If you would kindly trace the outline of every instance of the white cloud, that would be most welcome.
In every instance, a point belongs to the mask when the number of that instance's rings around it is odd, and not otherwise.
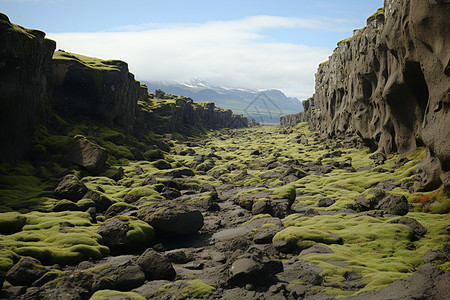
[[[314,76],[318,63],[325,60],[330,53],[331,49],[288,43],[269,42],[263,34],[266,28],[294,28],[311,29],[330,28],[329,22],[322,20],[307,20],[292,18],[265,16],[255,16],[238,20],[210,22],[202,24],[167,25],[155,24],[147,24],[140,26],[127,26],[128,31],[88,33],[67,33],[49,34],[48,37],[57,41],[57,47],[72,52],[108,59],[120,59],[128,62],[130,70],[135,74],[137,79],[151,81],[188,81],[193,78],[200,78],[216,85],[257,89],[277,88],[291,96],[303,98],[309,97],[313,92]]]

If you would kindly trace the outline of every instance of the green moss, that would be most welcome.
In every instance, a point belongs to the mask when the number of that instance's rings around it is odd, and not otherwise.
[[[379,7],[381,8],[378,8],[376,12],[370,16],[367,20],[367,24],[368,24],[374,20],[375,20],[378,15],[384,15],[385,11],[384,7]]]
[[[193,280],[189,280],[186,287],[184,287],[180,295],[182,299],[201,298],[207,298],[217,289],[201,280],[195,279]]]
[[[17,212],[10,212],[8,213],[0,213],[0,234],[10,234],[15,233],[22,230],[23,226],[26,224],[27,218],[21,214]]]
[[[53,60],[60,61],[71,61],[76,62],[88,68],[95,69],[103,71],[121,71],[119,65],[125,63],[115,60],[103,60],[96,58],[81,55],[63,51],[55,51],[53,55]]]
[[[407,277],[417,270],[423,263],[421,259],[429,249],[441,249],[445,244],[447,239],[445,230],[446,216],[432,215],[421,213],[409,213],[408,216],[415,218],[428,229],[427,235],[414,243],[416,250],[406,250],[413,239],[414,235],[409,227],[389,223],[390,219],[367,217],[369,216],[347,216],[343,214],[332,216],[317,216],[310,218],[297,213],[284,218],[283,223],[287,226],[297,226],[298,229],[290,229],[295,232],[303,230],[310,230],[331,231],[344,239],[344,245],[330,244],[329,247],[335,252],[331,254],[309,254],[305,259],[318,264],[325,270],[322,274],[328,282],[342,282],[345,272],[355,272],[363,276],[363,280],[367,285],[362,291],[381,288],[397,279]],[[346,267],[340,267],[329,264],[333,261],[342,261]],[[290,237],[294,242],[296,236]]]
[[[144,153],[144,155],[148,160],[152,161],[160,159],[164,159],[164,155],[162,151],[158,149],[153,149],[155,150],[149,150]]]
[[[340,239],[336,238],[332,236],[327,232],[322,231],[315,229],[307,228],[303,227],[289,226],[276,234],[273,239],[275,241],[279,240],[283,240],[292,245],[296,245],[299,250],[307,248],[317,243],[333,244],[340,243]]]
[[[140,245],[148,244],[150,242],[154,239],[155,233],[153,227],[148,224],[147,223],[137,219],[132,218],[134,219],[130,219],[129,223],[130,229],[127,233],[127,237],[135,243],[135,244]]]
[[[287,199],[291,201],[292,202],[294,202],[296,197],[296,189],[295,185],[286,185],[281,187],[273,189],[272,192],[273,193],[271,196],[272,199]]]
[[[90,300],[106,300],[114,298],[126,299],[133,300],[145,300],[145,297],[142,296],[134,292],[122,292],[113,290],[109,290],[108,289],[104,290],[101,290],[96,292],[91,296]]]
[[[79,212],[66,212],[56,213],[45,213],[33,212],[25,215],[27,222],[22,231],[6,236],[0,236],[1,243],[5,249],[12,251],[22,256],[30,256],[35,258],[46,264],[73,264],[90,257],[97,259],[109,255],[109,249],[101,244],[101,236],[97,234],[98,226],[94,225],[90,222],[90,214]]]

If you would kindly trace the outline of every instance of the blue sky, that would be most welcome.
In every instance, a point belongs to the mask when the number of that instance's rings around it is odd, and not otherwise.
[[[188,1],[174,0],[159,1],[129,0],[77,0],[0,0],[0,11],[7,14],[13,23],[45,31],[49,37],[57,41],[57,47],[69,51],[108,59],[113,58],[128,61],[131,70],[139,80],[184,81],[194,78],[199,78],[215,84],[233,87],[259,89],[277,88],[292,96],[303,98],[309,97],[313,93],[314,76],[318,63],[326,60],[336,46],[336,42],[352,35],[352,29],[364,27],[367,17],[383,5],[383,0],[277,0],[230,0],[226,1],[210,0],[192,0]]]

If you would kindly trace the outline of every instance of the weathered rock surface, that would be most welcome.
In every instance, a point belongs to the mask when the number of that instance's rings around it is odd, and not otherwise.
[[[66,199],[74,201],[80,200],[87,192],[87,187],[82,183],[80,181],[75,175],[67,175],[58,185],[54,191],[56,197],[60,199]]]
[[[446,171],[450,168],[450,116],[449,112],[450,70],[448,49],[450,48],[450,7],[446,1],[433,1],[385,0],[384,10],[380,10],[367,20],[367,26],[359,30],[354,30],[353,37],[341,41],[328,61],[321,64],[316,75],[316,84],[314,97],[303,102],[305,112],[302,116],[295,115],[282,118],[282,124],[289,125],[301,121],[308,121],[312,127],[328,137],[336,136],[357,135],[374,150],[378,149],[386,153],[398,152],[405,153],[412,151],[418,146],[425,145]],[[441,168],[434,168],[419,180],[419,186],[424,189],[433,188],[440,185]],[[431,169],[424,164],[425,170]]]
[[[84,137],[76,137],[69,149],[66,155],[67,160],[80,166],[94,173],[97,173],[102,170],[105,166],[106,160],[108,159],[108,155],[105,149],[103,149],[99,146],[89,141]]]
[[[146,280],[171,280],[175,279],[176,273],[169,259],[165,255],[161,254],[150,248],[149,248],[136,260],[137,264],[141,267],[145,274]]]
[[[27,29],[11,23],[7,16],[0,12],[0,129],[0,139],[2,143],[0,150],[0,159],[7,161],[13,161],[26,158],[29,153],[31,137],[37,122],[46,115],[48,103],[47,84],[47,76],[51,69],[51,58],[56,45],[54,41],[45,38],[45,33],[39,30]]]
[[[380,290],[360,293],[359,296],[347,298],[348,299],[362,299],[366,300],[385,299],[444,299],[448,298],[448,291],[450,287],[450,272],[444,272],[430,264],[426,264],[420,268],[418,272],[404,279],[398,280],[386,287]]]
[[[158,231],[156,232],[171,235],[191,235],[197,233],[202,227],[204,223],[203,217],[200,211],[192,208],[186,205],[179,205],[174,201],[170,202],[168,201],[161,204],[157,203],[143,209],[138,212],[138,217],[151,225]]]
[[[23,258],[17,263],[6,273],[5,278],[7,281],[14,285],[21,286],[30,286],[33,282],[37,280],[46,273],[46,269],[38,260],[30,258]]]

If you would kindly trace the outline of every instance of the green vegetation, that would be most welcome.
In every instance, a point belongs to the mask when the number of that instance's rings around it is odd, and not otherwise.
[[[64,211],[66,212],[51,213],[31,212],[21,216],[26,222],[21,231],[8,235],[0,235],[0,241],[3,248],[22,256],[31,256],[41,261],[42,263],[51,264],[57,263],[62,265],[73,264],[90,257],[97,259],[109,255],[109,249],[101,244],[102,239],[97,233],[98,226],[92,224],[90,216],[88,213]],[[8,263],[7,258],[11,256],[7,252],[6,255],[2,256],[4,263]],[[11,218],[11,213],[6,213],[7,217]],[[0,214],[2,220],[4,214]]]
[[[385,10],[384,7],[379,7],[381,8],[378,8],[376,12],[370,16],[367,20],[367,24],[368,24],[374,20],[375,20],[378,15],[382,15],[382,14],[384,15],[385,14]]]
[[[145,300],[145,297],[142,296],[134,292],[123,292],[112,290],[101,290],[96,292],[91,296],[90,300],[107,300],[112,298],[116,298],[134,300]]]
[[[116,60],[103,60],[96,58],[68,52],[62,51],[56,51],[53,56],[53,60],[60,61],[74,61],[84,66],[89,68],[96,69],[104,71],[120,71],[122,65],[127,65],[124,62]]]

